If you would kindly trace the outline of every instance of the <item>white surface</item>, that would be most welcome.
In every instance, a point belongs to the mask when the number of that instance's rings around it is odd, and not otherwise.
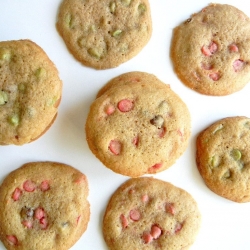
[[[197,200],[202,216],[202,225],[196,241],[191,249],[196,250],[239,250],[250,250],[249,232],[250,228],[250,204],[238,204],[222,198],[214,194],[206,187],[197,170],[195,160],[195,142],[197,134],[203,129],[218,119],[228,116],[244,115],[250,117],[249,101],[250,89],[250,84],[239,92],[226,97],[212,97],[199,94],[185,87],[174,74],[169,56],[169,49],[173,28],[188,18],[193,13],[208,5],[210,1],[180,0],[176,1],[158,0],[150,0],[153,24],[153,32],[151,40],[138,56],[114,69],[99,71],[88,68],[76,61],[66,48],[62,39],[56,31],[55,25],[58,8],[61,0],[0,0],[0,40],[25,39],[31,39],[42,47],[58,68],[63,84],[63,95],[58,117],[53,125],[46,134],[36,141],[24,146],[0,146],[0,182],[11,171],[30,161],[58,161],[71,165],[85,173],[89,181],[90,192],[89,199],[91,206],[91,216],[87,231],[71,249],[75,250],[86,249],[107,250],[101,231],[102,217],[107,203],[112,193],[128,178],[114,173],[103,166],[91,153],[86,142],[84,127],[89,107],[99,89],[110,79],[125,72],[137,70],[152,73],[166,83],[170,84],[172,89],[182,98],[189,108],[192,118],[192,134],[188,149],[173,166],[164,172],[155,175],[155,177],[169,182],[188,191]],[[242,0],[217,1],[219,2],[231,4],[242,10],[250,17],[250,9],[248,1]],[[1,243],[0,249],[5,249]]]

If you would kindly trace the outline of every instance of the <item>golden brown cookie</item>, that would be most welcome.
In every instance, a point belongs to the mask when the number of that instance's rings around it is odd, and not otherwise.
[[[164,170],[171,166],[181,155],[186,149],[190,135],[191,120],[188,108],[178,95],[171,90],[169,85],[162,82],[156,77],[150,74],[143,72],[128,72],[113,79],[99,92],[98,97],[92,104],[88,115],[85,128],[87,141],[90,148],[94,155],[107,167],[115,172],[132,177],[137,177],[146,174],[153,174]]]
[[[113,68],[127,61],[138,54],[148,42],[152,33],[152,28],[150,8],[148,0],[101,0],[103,1],[95,0],[64,0],[60,7],[56,26],[67,47],[77,60],[87,66],[97,69],[102,69]]]
[[[34,162],[26,164],[12,172],[7,176],[0,187],[0,202],[1,206],[0,213],[0,239],[8,250],[20,249],[21,250],[35,249],[44,250],[68,250],[82,235],[86,229],[89,220],[90,212],[89,204],[87,200],[88,192],[88,184],[86,176],[76,169],[68,165],[52,162]]]
[[[201,220],[201,216],[196,202],[191,195],[184,190],[164,181],[147,177],[141,177],[128,180],[117,189],[112,196],[107,206],[103,221],[103,232],[104,238],[110,250],[125,250],[129,249],[152,250],[160,249],[177,250],[188,249],[194,242],[200,228]]]
[[[250,155],[249,151],[250,143],[250,118],[239,116],[241,117],[228,117],[220,120],[209,126],[203,131],[199,135],[197,138],[197,152],[196,156],[198,169],[206,184],[213,192],[223,197],[236,202],[250,202],[250,185],[249,181],[250,175]]]
[[[61,97],[62,87],[62,83],[59,77],[58,72],[54,64],[48,57],[41,47],[29,40],[20,40],[16,41],[10,41],[0,42],[0,145],[6,145],[10,144],[21,145],[35,140],[41,136],[53,123],[56,117]]]
[[[175,71],[182,82],[192,89],[202,94],[218,96],[228,95],[240,90],[249,82],[250,78],[250,19],[241,11],[233,6],[225,4],[210,4],[199,12],[194,14],[187,20],[174,29],[171,50],[171,57]]]

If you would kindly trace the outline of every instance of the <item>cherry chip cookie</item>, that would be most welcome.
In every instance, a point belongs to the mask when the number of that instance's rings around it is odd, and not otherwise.
[[[180,97],[171,90],[169,85],[165,84],[153,75],[143,72],[128,72],[113,79],[99,91],[97,99],[92,104],[86,122],[86,136],[89,147],[95,156],[108,168],[120,174],[132,177],[137,177],[146,174],[153,174],[164,170],[171,166],[181,155],[186,149],[190,135],[190,130],[191,124],[189,110]]]
[[[82,235],[86,229],[90,215],[90,211],[89,204],[87,200],[88,192],[88,183],[85,175],[72,167],[61,163],[49,162],[32,162],[24,165],[20,168],[10,173],[5,179],[0,187],[0,202],[1,206],[0,213],[0,237],[3,243],[8,250],[20,249],[21,250],[35,249],[44,250],[68,250]]]
[[[225,4],[210,4],[199,12],[192,15],[191,17],[174,29],[171,50],[171,56],[175,71],[182,82],[192,89],[202,94],[218,96],[228,95],[240,90],[250,81],[250,19],[244,13],[233,6]]]
[[[250,175],[250,155],[249,151],[250,143],[250,118],[240,116],[238,117],[230,117],[219,120],[202,131],[197,138],[197,152],[196,156],[198,169],[206,184],[213,192],[223,197],[236,202],[250,202],[250,185],[249,181]]]
[[[133,178],[127,181],[118,188],[112,196],[108,204],[104,215],[103,224],[103,232],[104,238],[110,250],[123,250],[132,249],[149,250],[162,249],[175,250],[188,249],[194,242],[200,228],[201,220],[201,216],[196,202],[191,195],[184,190],[164,181],[147,177],[142,177],[138,178]]]
[[[44,134],[53,123],[57,115],[59,103],[61,99],[62,83],[59,77],[58,70],[41,47],[29,40],[18,40],[16,41],[8,41],[0,42],[0,145],[7,145],[11,144],[18,145],[22,145],[34,141]]]

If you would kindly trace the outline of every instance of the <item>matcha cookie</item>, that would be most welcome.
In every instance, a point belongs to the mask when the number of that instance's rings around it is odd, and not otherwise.
[[[60,7],[56,26],[59,33],[62,37],[67,47],[77,60],[87,66],[97,69],[104,69],[113,68],[127,61],[138,54],[148,42],[152,33],[152,28],[150,8],[148,0],[116,0],[112,1],[108,0],[64,0]]]
[[[36,44],[29,40],[20,40],[18,41],[10,41],[0,42],[0,145],[6,145],[10,144],[21,145],[35,140],[48,130],[55,120],[61,98],[62,87],[62,83],[58,75],[58,72],[55,66],[42,49]]]
[[[209,126],[205,130],[201,132],[197,138],[197,152],[196,156],[198,169],[206,185],[215,193],[223,197],[236,202],[250,202],[250,185],[249,181],[250,175],[250,155],[249,151],[250,143],[250,119],[246,117],[229,117],[220,120]]]

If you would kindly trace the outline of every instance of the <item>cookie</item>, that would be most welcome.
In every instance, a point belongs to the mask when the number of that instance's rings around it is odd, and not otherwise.
[[[235,202],[250,202],[250,185],[249,181],[250,175],[250,155],[249,151],[250,143],[250,119],[242,116],[237,117],[228,117],[220,120],[209,126],[198,135],[196,144],[197,146],[197,151],[196,156],[198,169],[208,188],[218,195]]]
[[[115,1],[105,0],[100,1],[98,0],[64,0],[60,6],[56,25],[59,33],[63,39],[68,49],[78,61],[87,66],[97,69],[106,69],[116,67],[137,55],[145,46],[151,38],[152,30],[151,12],[148,0],[113,0]]]
[[[160,249],[176,250],[187,249],[193,244],[199,231],[201,222],[201,215],[197,203],[189,193],[184,190],[164,181],[148,177],[142,177],[138,178],[133,178],[127,181],[118,188],[112,196],[107,206],[103,220],[103,232],[104,238],[110,250],[145,249],[149,250]]]
[[[225,4],[210,4],[199,12],[192,15],[191,17],[174,29],[171,48],[171,57],[175,71],[181,81],[190,88],[202,94],[208,95],[219,96],[228,95],[240,90],[249,82],[250,78],[250,19],[241,11],[233,6]]]
[[[88,192],[88,184],[86,176],[76,169],[68,165],[54,162],[32,162],[26,164],[12,172],[5,178],[0,188],[0,202],[1,206],[0,213],[0,239],[8,250],[16,249],[25,250],[30,249],[49,250],[68,250],[82,235],[86,229],[90,215],[90,211],[89,204],[87,200]]]
[[[117,173],[132,177],[137,177],[146,174],[154,174],[162,171],[173,165],[186,149],[190,135],[191,120],[188,108],[178,95],[170,89],[170,86],[162,82],[155,76],[151,74],[143,72],[129,72],[116,77],[100,90],[96,99],[92,104],[90,108],[85,127],[86,137],[89,147],[94,155],[108,168]]]
[[[29,40],[19,40],[15,41],[8,41],[0,42],[0,145],[7,145],[11,144],[18,145],[22,145],[38,139],[43,134],[44,134],[53,123],[57,115],[59,103],[61,99],[62,83],[59,77],[57,69],[53,63],[48,57],[41,47]]]

